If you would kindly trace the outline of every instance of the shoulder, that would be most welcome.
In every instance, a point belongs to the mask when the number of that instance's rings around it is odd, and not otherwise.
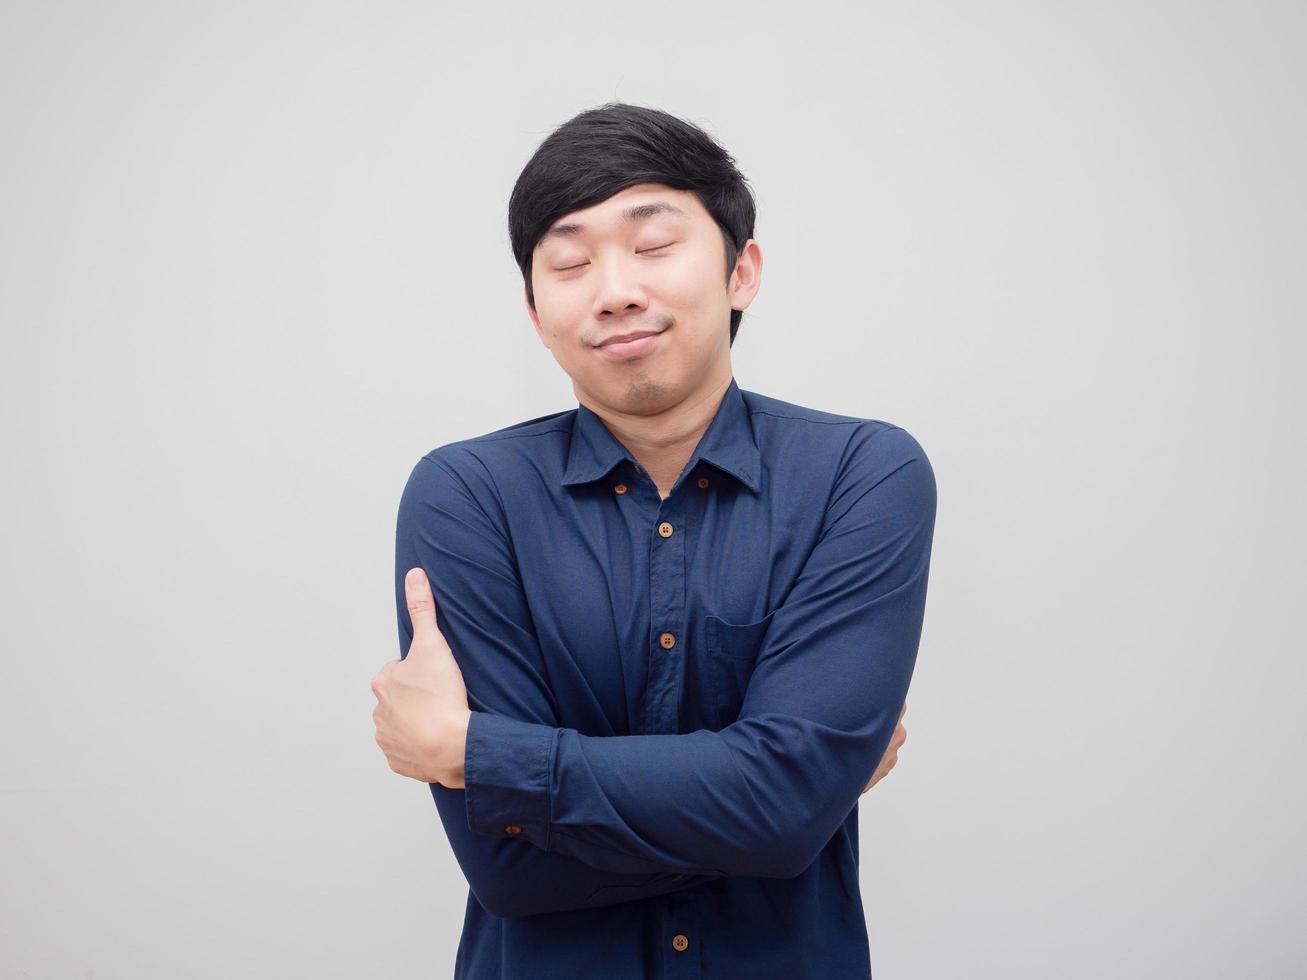
[[[577,410],[571,409],[533,418],[481,434],[448,442],[433,448],[423,458],[459,468],[478,462],[486,465],[495,460],[517,458],[536,452],[548,452],[561,439],[566,439],[571,433]]]
[[[749,390],[741,389],[741,394],[751,416],[767,424],[784,425],[795,427],[829,426],[846,427],[876,420],[829,412],[791,402]]]
[[[499,480],[519,478],[523,470],[544,470],[556,466],[559,458],[565,454],[577,411],[573,408],[540,416],[480,434],[443,443],[424,454],[414,466],[409,479],[454,480],[478,497],[491,493]]]
[[[932,526],[938,497],[933,465],[920,441],[904,426],[885,419],[834,413],[751,392],[743,392],[760,451],[774,459],[785,459],[790,465],[808,465],[827,474],[831,482],[826,511],[826,520],[878,520],[892,514],[892,520]]]
[[[929,468],[929,461],[921,444],[905,427],[888,420],[830,412],[742,389],[742,394],[755,430],[761,440],[791,441],[796,451],[823,452],[834,449],[842,453],[844,467],[855,461],[864,466],[877,461],[882,465],[893,465],[911,459],[919,459]]]

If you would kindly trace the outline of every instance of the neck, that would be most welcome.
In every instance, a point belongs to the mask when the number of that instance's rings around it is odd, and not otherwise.
[[[603,420],[610,432],[629,450],[657,487],[661,497],[666,498],[692,455],[704,433],[714,418],[732,378],[729,369],[723,378],[717,379],[710,386],[655,414],[633,414],[593,403],[578,392],[578,399]]]

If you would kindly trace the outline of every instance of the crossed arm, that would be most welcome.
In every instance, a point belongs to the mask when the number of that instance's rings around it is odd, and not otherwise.
[[[732,875],[791,877],[807,867],[851,809],[890,743],[907,690],[920,636],[935,508],[934,476],[922,448],[903,429],[858,430],[829,504],[824,532],[791,593],[773,615],[739,720],[719,732],[596,738],[561,727],[502,519],[491,518],[497,496],[477,484],[482,468],[459,466],[461,449],[438,450],[418,462],[403,493],[397,526],[396,589],[401,657],[413,639],[402,582],[409,567],[423,566],[435,594],[440,626],[463,672],[473,713],[468,731],[464,790],[430,787],[452,848],[479,903],[496,915],[518,916],[599,906],[666,893]]]

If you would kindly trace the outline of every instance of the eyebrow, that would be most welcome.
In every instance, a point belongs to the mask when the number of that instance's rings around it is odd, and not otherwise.
[[[661,200],[630,206],[622,211],[620,217],[625,222],[639,221],[663,213],[672,213],[683,216],[685,212],[680,208]],[[551,238],[565,238],[574,236],[583,232],[585,226],[578,223],[556,224],[544,233],[537,244],[542,245]]]

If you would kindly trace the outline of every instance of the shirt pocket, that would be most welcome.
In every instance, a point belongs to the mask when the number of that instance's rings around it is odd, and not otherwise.
[[[706,630],[705,636],[709,665],[710,728],[717,730],[737,720],[752,673],[768,627],[775,611],[754,622],[742,624],[731,623],[717,616],[709,615],[705,618]]]

